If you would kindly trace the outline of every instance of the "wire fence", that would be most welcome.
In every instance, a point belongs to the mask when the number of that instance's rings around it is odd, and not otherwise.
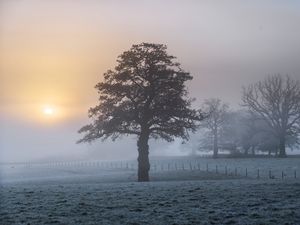
[[[231,177],[263,179],[299,179],[300,159],[290,165],[288,162],[277,165],[274,163],[254,163],[257,161],[252,161],[252,163],[244,163],[248,161],[229,160],[195,159],[188,159],[186,160],[179,159],[175,160],[150,160],[150,173],[158,173],[174,171],[193,171],[193,173],[202,172],[213,173]],[[91,161],[66,161],[44,162],[7,163],[5,164],[0,164],[0,166],[12,169],[18,167],[18,168],[35,169],[41,168],[56,169],[61,169],[65,168],[81,170],[80,169],[114,170],[130,170],[135,171],[139,168],[137,162],[132,160],[126,161],[99,161],[95,160]]]

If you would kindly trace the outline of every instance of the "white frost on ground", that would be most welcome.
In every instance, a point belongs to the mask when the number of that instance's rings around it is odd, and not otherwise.
[[[2,172],[0,195],[1,199],[0,206],[0,225],[21,224],[85,224],[133,224],[255,224],[300,224],[300,179],[254,179],[228,176],[202,171],[165,171],[152,173],[152,179],[156,182],[144,183],[134,182],[136,178],[135,171],[111,169],[103,170],[92,168],[9,168]]]

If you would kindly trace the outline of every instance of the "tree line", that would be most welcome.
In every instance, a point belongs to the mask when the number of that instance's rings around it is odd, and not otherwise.
[[[206,135],[211,136],[214,153],[216,157],[220,148],[238,149],[242,146],[249,150],[254,146],[254,142],[246,143],[250,138],[246,135],[251,135],[257,129],[267,129],[268,138],[272,136],[272,141],[276,141],[280,156],[285,156],[285,146],[293,141],[298,142],[300,119],[300,86],[299,81],[292,80],[290,77],[272,76],[263,81],[244,89],[243,100],[244,106],[248,108],[247,113],[238,113],[238,117],[228,113],[228,106],[217,99],[206,100],[202,109],[195,109],[191,106],[194,99],[189,97],[186,82],[192,80],[192,75],[181,68],[175,57],[167,53],[167,46],[162,44],[142,43],[133,46],[118,57],[116,67],[104,73],[104,79],[95,86],[100,97],[97,105],[89,109],[89,116],[92,122],[78,131],[85,134],[78,142],[92,142],[98,139],[106,140],[108,138],[115,140],[122,136],[133,135],[137,136],[138,162],[138,181],[149,181],[149,172],[150,168],[149,157],[149,147],[148,142],[150,138],[161,139],[171,142],[176,138],[189,139],[189,132],[194,132],[201,127],[207,129]],[[209,138],[206,139],[207,147],[210,147]],[[241,116],[241,122],[237,118]],[[242,143],[240,139],[246,139]],[[248,127],[247,123],[252,123]]]
[[[242,101],[242,108],[238,110],[230,110],[229,105],[216,98],[206,99],[202,107],[209,116],[205,118],[200,127],[202,135],[200,139],[199,150],[209,150],[213,151],[213,156],[218,158],[219,149],[228,151],[234,155],[244,154],[246,155],[250,154],[254,155],[258,152],[266,152],[270,155],[273,154],[280,157],[286,157],[286,147],[292,148],[299,148],[300,140],[299,136],[300,132],[300,88],[299,81],[293,80],[288,76],[274,75],[268,77],[263,80],[249,86],[243,88]]]

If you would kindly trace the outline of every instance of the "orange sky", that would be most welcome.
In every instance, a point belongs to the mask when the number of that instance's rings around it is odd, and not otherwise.
[[[93,86],[107,67],[112,65],[112,60],[115,56],[108,50],[110,41],[114,38],[105,35],[99,36],[99,32],[94,33],[88,26],[88,21],[81,21],[80,16],[76,15],[76,11],[66,10],[70,3],[64,7],[60,8],[60,4],[51,4],[50,1],[40,1],[31,6],[30,1],[14,1],[13,3],[5,1],[1,3],[5,6],[0,13],[2,18],[1,25],[0,68],[1,74],[1,104],[7,108],[13,109],[14,113],[20,112],[25,116],[36,116],[36,112],[41,104],[51,104],[62,108],[66,111],[69,109],[73,110],[78,106],[87,108],[94,100],[93,95]]]

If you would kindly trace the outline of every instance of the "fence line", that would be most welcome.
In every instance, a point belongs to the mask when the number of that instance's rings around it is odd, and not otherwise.
[[[187,171],[193,172],[200,171],[205,172],[234,177],[264,179],[282,179],[282,180],[290,178],[298,179],[297,171],[300,168],[294,169],[270,169],[252,168],[237,166],[219,165],[221,164],[211,163],[202,164],[197,160],[151,160],[151,166],[150,173],[164,172],[169,171]],[[19,166],[27,168],[39,168],[39,167],[56,169],[63,168],[91,168],[123,170],[138,170],[137,162],[133,161],[99,161],[96,160],[92,161],[64,161],[42,162],[9,163],[4,164],[3,162],[0,166],[5,166],[14,167]]]

